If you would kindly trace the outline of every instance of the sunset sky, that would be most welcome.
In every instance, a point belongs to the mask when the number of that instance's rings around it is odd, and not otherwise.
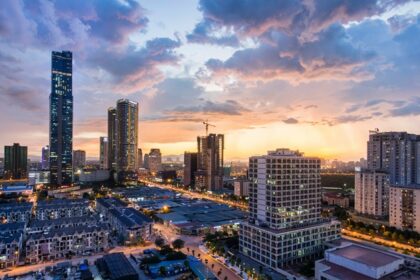
[[[206,133],[202,121],[207,119],[215,125],[209,132],[225,134],[225,159],[243,159],[280,147],[298,149],[308,154],[334,159],[355,160],[365,156],[368,131],[377,128],[383,131],[407,131],[420,134],[420,2],[382,0],[378,1],[326,0],[315,1],[231,0],[150,0],[146,1],[102,0],[91,1],[3,0],[0,4],[0,147],[17,142],[28,147],[30,156],[40,156],[41,147],[48,144],[48,99],[50,92],[51,50],[68,50],[73,51],[74,149],[85,149],[89,158],[99,157],[99,136],[106,136],[107,107],[114,106],[118,98],[128,98],[140,103],[139,138],[141,147],[146,153],[151,148],[160,148],[165,155],[196,150],[196,136]]]

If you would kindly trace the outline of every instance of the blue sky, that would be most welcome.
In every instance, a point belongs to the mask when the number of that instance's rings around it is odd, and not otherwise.
[[[38,156],[42,146],[48,144],[48,98],[50,86],[50,54],[52,50],[72,50],[74,59],[74,78],[73,83],[75,106],[74,149],[86,149],[88,157],[98,157],[99,136],[106,135],[106,110],[120,98],[130,98],[140,103],[139,135],[141,147],[146,151],[153,147],[161,148],[165,154],[179,154],[186,150],[195,150],[195,136],[205,133],[201,121],[207,119],[217,125],[211,131],[226,134],[226,158],[241,159],[280,147],[297,148],[310,154],[329,158],[356,159],[365,156],[368,129],[408,131],[419,134],[420,108],[420,1],[368,0],[364,1],[336,0],[304,1],[215,0],[149,1],[120,0],[92,1],[5,0],[0,2],[0,112],[1,146],[17,142],[29,146],[29,155]]]

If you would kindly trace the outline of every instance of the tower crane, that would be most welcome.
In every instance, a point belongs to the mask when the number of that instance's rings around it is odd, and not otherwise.
[[[214,125],[209,123],[208,120],[202,122],[205,126],[206,132],[206,136],[208,136],[208,130],[209,126],[213,127],[217,127]]]

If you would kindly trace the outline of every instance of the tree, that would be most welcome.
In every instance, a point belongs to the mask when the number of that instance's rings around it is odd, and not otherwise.
[[[163,276],[167,275],[166,274],[166,270],[167,272],[166,267],[162,266],[161,266],[159,269],[160,274]]]
[[[179,250],[183,248],[185,244],[185,241],[181,239],[177,239],[172,242],[172,247],[177,250]]]
[[[157,239],[156,237],[155,244],[157,247],[162,248],[165,244],[166,243],[164,239],[160,237],[158,237]]]

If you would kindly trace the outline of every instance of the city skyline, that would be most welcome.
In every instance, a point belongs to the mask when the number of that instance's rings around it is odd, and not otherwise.
[[[397,3],[369,1],[350,7],[344,2],[308,7],[299,0],[285,3],[269,2],[264,9],[252,9],[259,2],[249,1],[235,4],[235,19],[228,18],[232,1],[186,1],[176,5],[164,1],[140,2],[101,1],[72,6],[64,1],[34,3],[4,0],[0,5],[2,9],[0,51],[2,101],[0,105],[1,117],[9,121],[0,123],[3,132],[0,144],[20,143],[28,147],[28,156],[39,158],[42,147],[48,145],[48,96],[50,92],[50,56],[52,50],[68,50],[73,52],[74,138],[73,149],[85,150],[88,158],[99,158],[98,137],[107,135],[107,109],[122,97],[140,103],[139,147],[146,151],[158,147],[164,155],[194,151],[196,136],[206,135],[202,121],[207,119],[217,126],[209,132],[225,134],[225,161],[263,154],[278,147],[304,150],[306,155],[355,161],[364,155],[369,130],[420,132],[416,124],[420,119],[418,47],[420,35],[419,2],[403,1]],[[111,22],[105,19],[123,13],[124,18]],[[308,12],[298,19],[302,11]],[[110,35],[108,29],[116,31]],[[255,142],[250,148],[249,141]]]

